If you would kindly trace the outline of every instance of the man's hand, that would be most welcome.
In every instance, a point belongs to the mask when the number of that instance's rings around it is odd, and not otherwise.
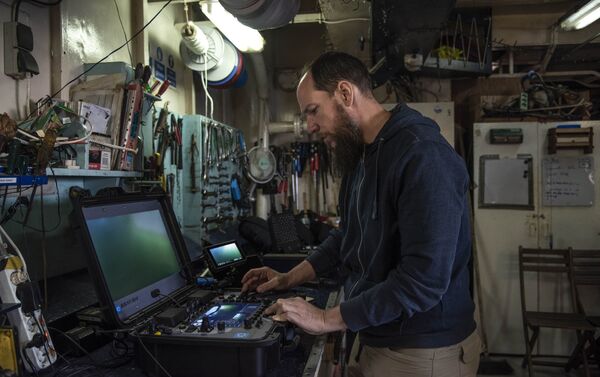
[[[241,291],[245,292],[249,290],[255,290],[260,293],[272,290],[282,290],[289,289],[289,279],[287,274],[280,273],[268,267],[257,268],[249,270],[243,277],[241,281],[243,285]]]
[[[275,319],[283,321],[287,320],[301,328],[309,334],[318,335],[329,332],[337,331],[346,329],[346,325],[340,313],[339,306],[328,310],[323,310],[318,308],[299,297],[288,299],[278,299],[277,302],[265,310],[265,314],[269,315],[271,314],[275,315]]]

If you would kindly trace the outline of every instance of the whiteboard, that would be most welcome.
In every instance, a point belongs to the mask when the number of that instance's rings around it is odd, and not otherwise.
[[[521,156],[517,158],[505,158],[501,159],[496,155],[484,155],[480,157],[479,208],[533,209],[532,164],[532,159],[531,155]]]
[[[593,206],[594,202],[594,162],[592,156],[576,157],[561,157],[555,156],[544,158],[542,162],[543,197],[541,202],[545,206]]]

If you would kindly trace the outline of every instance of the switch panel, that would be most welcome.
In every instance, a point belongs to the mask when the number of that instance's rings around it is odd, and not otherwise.
[[[33,34],[30,27],[21,23],[15,22],[5,22],[3,26],[4,38],[4,67],[5,74],[16,79],[24,79],[28,74],[32,76],[39,74],[39,67],[35,59],[31,53],[33,49]]]

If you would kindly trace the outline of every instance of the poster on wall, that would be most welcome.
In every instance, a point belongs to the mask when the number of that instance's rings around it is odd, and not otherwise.
[[[542,162],[542,173],[543,191],[542,204],[545,206],[594,206],[594,161],[592,156],[574,157],[568,157],[554,156],[544,158]]]

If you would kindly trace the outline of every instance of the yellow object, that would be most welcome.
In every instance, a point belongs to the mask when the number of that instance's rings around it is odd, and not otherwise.
[[[458,60],[463,58],[463,51],[459,49],[448,46],[439,46],[441,47],[437,49],[438,57],[441,59],[447,59]]]
[[[14,255],[8,258],[8,260],[4,266],[5,267],[0,268],[0,270],[6,270],[4,269],[13,270],[18,270],[22,268],[23,264],[21,260],[18,256]]]
[[[9,328],[0,328],[0,369],[7,369],[13,372],[18,374],[18,367],[16,355],[16,351],[14,335],[13,330]]]

